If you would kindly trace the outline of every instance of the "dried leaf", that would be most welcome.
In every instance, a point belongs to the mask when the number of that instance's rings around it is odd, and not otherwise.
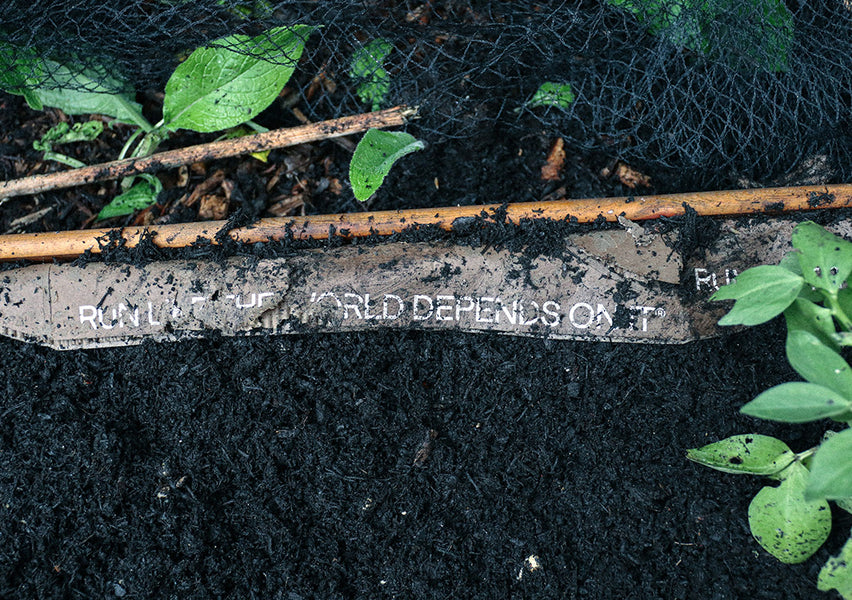
[[[619,162],[616,167],[615,174],[621,183],[630,189],[634,189],[637,187],[650,187],[651,183],[650,177],[649,177],[635,169],[624,163]]]
[[[550,150],[547,155],[545,164],[541,167],[541,179],[544,181],[558,181],[561,177],[561,172],[564,166],[566,157],[564,149],[564,141],[561,137],[556,139],[552,145]]]

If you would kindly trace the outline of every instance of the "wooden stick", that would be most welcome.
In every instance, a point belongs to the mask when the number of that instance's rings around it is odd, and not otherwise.
[[[389,109],[346,117],[292,128],[281,129],[163,152],[144,157],[124,159],[71,170],[31,176],[13,180],[0,182],[0,199],[71,187],[146,173],[193,163],[257,152],[326,139],[336,138],[362,132],[372,128],[383,128],[402,125],[408,120],[416,116],[416,109],[402,106]]]
[[[262,219],[251,225],[228,231],[228,236],[235,241],[253,243],[288,239],[327,239],[331,234],[347,238],[392,234],[413,226],[435,226],[449,231],[484,214],[490,216],[504,208],[507,221],[517,224],[524,219],[575,220],[580,223],[590,223],[600,218],[615,222],[620,214],[633,221],[683,215],[688,205],[700,215],[715,216],[772,213],[800,210],[852,207],[852,183],[840,185],[755,189],[612,198],[434,208],[323,215],[294,218],[285,217]],[[74,258],[89,250],[94,253],[101,252],[99,243],[115,229],[98,229],[48,233],[16,234],[0,236],[0,260],[33,260]],[[147,227],[130,227],[119,230],[128,247],[135,247],[146,236],[152,236],[152,242],[160,248],[181,248],[202,240],[216,245],[216,236],[226,225],[226,220]]]

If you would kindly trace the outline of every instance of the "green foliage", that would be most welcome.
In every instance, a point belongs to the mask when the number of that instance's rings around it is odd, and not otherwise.
[[[272,103],[290,78],[303,51],[306,39],[315,28],[303,25],[291,27],[279,27],[253,38],[242,35],[234,35],[219,40],[210,46],[197,49],[177,68],[166,84],[163,113],[164,128],[171,130],[186,129],[201,132],[212,132],[236,126],[255,117]]]
[[[425,147],[423,142],[404,132],[390,132],[370,129],[365,134],[355,149],[350,164],[350,180],[355,197],[360,201],[366,201],[377,189],[381,185],[394,163],[402,157]]]
[[[782,313],[798,296],[804,284],[804,278],[780,266],[765,265],[749,269],[738,276],[736,286],[726,286],[721,288],[713,295],[712,300],[736,299],[736,303],[731,311],[720,321],[720,325],[757,325],[768,321]]]
[[[795,455],[784,442],[773,437],[757,434],[743,434],[730,437],[697,449],[689,449],[686,457],[695,462],[728,473],[743,473],[777,478],[780,472],[789,466],[796,459]]]
[[[820,591],[826,591],[835,590],[846,600],[852,599],[852,535],[850,539],[845,543],[838,556],[830,558],[820,571],[818,579],[817,586]]]
[[[719,321],[723,325],[752,325],[762,323],[783,312],[787,324],[786,355],[791,366],[805,381],[783,383],[763,392],[741,409],[744,414],[766,419],[795,423],[831,418],[848,426],[839,432],[828,431],[819,446],[794,454],[782,441],[762,436],[737,436],[688,452],[687,457],[701,464],[729,473],[748,473],[782,480],[778,487],[763,487],[749,506],[749,525],[756,540],[770,553],[784,563],[802,562],[812,555],[824,542],[832,525],[828,499],[852,512],[852,428],[852,370],[838,350],[852,344],[852,295],[848,283],[852,270],[852,243],[831,234],[813,222],[797,224],[792,236],[793,251],[776,266],[759,266],[742,272],[733,283],[720,289],[711,300],[736,300],[730,312]],[[845,545],[839,557],[831,558],[821,571],[818,584],[820,590],[836,589],[846,598],[852,600],[851,540]]]
[[[393,49],[393,44],[379,37],[356,51],[351,58],[349,73],[351,78],[358,82],[356,92],[363,103],[371,105],[373,111],[381,109],[390,90],[390,75],[384,68],[384,61]]]
[[[629,12],[653,35],[658,36],[670,43],[690,50],[700,55],[723,61],[732,66],[738,66],[739,58],[745,58],[759,67],[772,72],[786,71],[788,67],[788,56],[794,40],[793,16],[783,0],[608,0],[610,4]],[[725,48],[719,47],[718,40],[725,41]]]
[[[159,179],[151,175],[143,174],[139,176],[141,180],[115,198],[98,213],[97,220],[102,220],[110,218],[129,215],[138,210],[144,209],[154,204],[163,186]]]
[[[766,486],[761,489],[753,499],[748,508],[748,516],[751,532],[760,545],[781,562],[792,564],[803,562],[815,553],[828,537],[831,527],[831,513],[829,505],[824,499],[816,500],[807,500],[804,495],[808,480],[808,469],[797,461],[784,471],[785,476],[777,487]]]
[[[57,161],[75,168],[85,166],[82,162],[62,154],[53,151],[53,144],[61,144],[85,141],[91,141],[97,138],[103,131],[103,124],[98,121],[93,120],[83,123],[77,123],[72,126],[65,122],[60,122],[45,133],[41,139],[33,142],[33,148],[38,151],[44,152],[45,159]]]
[[[556,83],[547,81],[541,84],[530,100],[526,104],[527,108],[544,107],[553,107],[563,109],[567,109],[576,99],[570,84],[564,83]]]
[[[39,58],[32,50],[23,51],[6,44],[0,44],[0,81],[0,88],[23,95],[32,107],[52,106],[72,115],[98,113],[138,125],[141,129],[130,136],[120,156],[140,157],[153,153],[170,132],[180,129],[209,132],[231,129],[224,136],[243,135],[246,130],[236,128],[245,123],[258,130],[251,120],[272,104],[292,75],[304,50],[306,40],[316,28],[304,24],[272,29],[258,36],[232,35],[195,50],[173,73],[165,87],[162,121],[154,127],[145,119],[139,106],[130,97],[112,92],[123,85],[103,69],[84,71]],[[382,183],[394,163],[401,157],[424,147],[423,143],[406,133],[369,130],[356,148],[350,166],[351,182],[356,198],[363,201],[369,198]],[[381,66],[393,47],[389,42],[377,38],[352,56],[350,75],[360,81],[357,91],[360,97],[377,110],[389,92],[389,75]],[[140,180],[126,179],[122,184],[124,192],[112,200],[98,215],[98,220],[127,215],[153,204],[162,188],[160,181],[151,176],[140,176]],[[92,126],[88,125],[51,130],[36,147],[45,151],[47,157],[75,167],[84,166],[80,162],[52,151],[51,144],[91,138]],[[247,1],[241,5],[246,9],[265,11],[271,6],[265,0]],[[253,153],[256,158],[266,161],[268,153]]]

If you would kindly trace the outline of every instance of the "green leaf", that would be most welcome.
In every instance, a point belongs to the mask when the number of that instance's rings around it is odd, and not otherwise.
[[[803,277],[807,283],[818,288],[836,292],[846,286],[847,279],[852,271],[852,243],[832,234],[813,222],[803,222],[796,226],[792,235],[792,245],[800,251],[798,255]]]
[[[575,101],[575,96],[570,85],[551,82],[544,82],[525,105],[530,108],[539,107],[554,107],[563,109],[567,109]]]
[[[377,38],[355,52],[350,60],[349,76],[360,83],[355,90],[362,102],[370,104],[373,110],[379,110],[384,102],[390,90],[390,75],[383,67],[384,61],[393,49],[393,44],[383,39]]]
[[[791,564],[803,562],[817,551],[827,538],[831,528],[831,509],[825,500],[810,501],[805,499],[804,491],[808,481],[808,470],[799,463],[795,463],[786,471],[786,476],[778,487],[763,487],[749,504],[748,515],[751,533],[761,546],[781,562]]]
[[[115,198],[98,213],[97,220],[102,220],[115,217],[128,215],[134,212],[148,207],[156,203],[157,197],[162,189],[162,184],[156,177],[144,174],[138,176],[144,180],[135,184],[129,189]]]
[[[350,164],[350,180],[355,197],[360,201],[366,201],[381,185],[395,162],[402,157],[425,147],[424,143],[404,132],[388,132],[370,128],[365,134],[355,149]]]
[[[809,300],[802,298],[801,294],[784,312],[789,337],[795,331],[806,331],[817,337],[825,345],[836,350],[840,347],[833,335],[836,331],[830,309],[820,306]]]
[[[46,59],[44,63],[46,69],[50,74],[50,78],[31,91],[38,97],[39,102],[45,106],[57,108],[69,115],[92,114],[101,114],[109,116],[126,123],[135,124],[146,130],[150,130],[151,126],[141,114],[141,106],[126,95],[113,91],[122,88],[121,83],[104,69],[90,70],[78,70]]]
[[[809,382],[823,386],[836,392],[843,397],[852,399],[852,370],[846,361],[836,352],[825,344],[817,337],[806,331],[789,331],[786,344],[786,352],[788,360],[796,372]]]
[[[50,151],[53,144],[60,144],[77,142],[82,141],[91,141],[97,138],[103,132],[103,124],[99,121],[90,120],[84,123],[77,123],[72,126],[65,122],[61,122],[50,129],[38,140],[33,142],[33,148],[38,151]]]
[[[834,391],[821,385],[801,382],[789,382],[770,388],[742,407],[741,412],[748,415],[764,419],[793,423],[805,422],[842,415],[850,409],[850,401]]]
[[[852,429],[846,429],[826,439],[820,446],[813,458],[811,464],[811,476],[807,491],[808,497],[816,498],[837,499],[844,499],[852,497]]]
[[[43,110],[43,104],[33,89],[40,85],[44,78],[44,65],[32,48],[20,48],[5,42],[0,42],[0,89],[13,94],[22,95],[29,106],[35,110]]]
[[[837,556],[829,558],[819,573],[817,585],[817,589],[824,592],[835,590],[846,600],[852,600],[852,536],[844,545]]]
[[[729,473],[743,473],[766,476],[776,475],[794,461],[795,455],[784,442],[773,437],[756,434],[736,435],[700,448],[687,450],[687,459],[717,470]]]
[[[173,73],[166,85],[164,103],[164,127],[172,130],[187,129],[199,132],[211,132],[233,127],[254,118],[275,100],[291,76],[302,54],[306,40],[315,27],[303,25],[279,27],[253,38],[239,34],[217,40],[213,46],[196,49]]]
[[[719,321],[719,325],[755,325],[763,323],[782,313],[796,298],[805,282],[801,277],[780,266],[766,265],[748,269],[737,276],[734,282],[721,288],[711,297],[712,301],[735,299],[736,303],[729,313]]]
[[[852,513],[852,497],[847,498],[839,498],[831,499],[838,507],[849,513]]]

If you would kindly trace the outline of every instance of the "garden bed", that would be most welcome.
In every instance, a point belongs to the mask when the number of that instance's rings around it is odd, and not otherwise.
[[[838,509],[829,541],[803,565],[783,565],[760,548],[748,532],[747,507],[764,480],[716,473],[687,461],[686,450],[745,431],[779,436],[798,452],[819,443],[824,427],[780,425],[743,416],[738,408],[772,385],[798,378],[785,359],[783,326],[775,322],[681,345],[611,343],[411,329],[226,338],[212,331],[204,339],[63,352],[0,337],[4,395],[0,406],[0,597],[7,598],[427,598],[814,598],[818,573],[847,537],[852,518]],[[849,69],[822,58],[844,53],[846,9],[795,12],[795,45],[790,72],[803,74],[790,85],[773,65],[758,68],[753,81],[712,53],[694,70],[699,50],[649,34],[616,2],[548,7],[504,15],[461,2],[417,5],[381,1],[365,14],[360,3],[288,11],[323,22],[291,84],[257,122],[269,128],[294,127],[305,119],[294,102],[315,121],[365,109],[342,57],[364,41],[350,33],[384,35],[396,43],[392,100],[424,103],[426,119],[408,128],[428,141],[426,148],[395,165],[380,191],[365,205],[354,200],[346,180],[353,142],[320,141],[272,151],[266,163],[247,157],[198,162],[159,175],[165,189],[153,207],[105,222],[109,226],[148,226],[225,219],[230,230],[269,216],[299,217],[370,210],[445,207],[843,181],[848,169],[848,133],[835,123]],[[567,235],[619,226],[531,220],[515,226],[499,219],[476,219],[449,232],[428,226],[381,239],[284,240],[260,244],[198,244],[181,249],[111,247],[76,263],[85,270],[95,261],[139,269],[167,260],[203,261],[209,268],[231,258],[274,259],[350,245],[369,250],[403,242],[457,246],[484,255],[493,249],[522,253],[529,269],[537,257],[560,256]],[[93,228],[97,214],[118,192],[117,181],[8,199],[0,208],[0,234]],[[84,121],[53,109],[33,112],[20,97],[0,94],[0,180],[57,170],[31,144],[60,122]],[[719,221],[689,213],[654,223],[686,258],[703,255],[720,233]],[[146,49],[170,26],[186,24],[179,6],[152,12],[147,1],[137,3],[152,20],[138,33],[149,80],[163,79],[164,69]],[[116,158],[132,130],[114,122],[96,141],[62,148],[72,158],[92,165]],[[541,82],[558,74],[579,83],[577,104],[532,112],[526,104]],[[209,142],[216,135],[179,132],[163,143],[162,150]],[[155,123],[163,95],[140,87],[136,99]],[[754,47],[740,52],[735,27],[717,33],[738,60],[754,60]],[[849,211],[810,210],[800,216],[828,225],[849,219]],[[658,105],[635,100],[672,89]],[[76,33],[96,56],[89,28]],[[132,63],[133,46],[118,45],[116,52]],[[233,32],[214,18],[209,34]],[[183,32],[194,40],[207,34],[194,25]],[[810,123],[833,123],[818,133]]]

